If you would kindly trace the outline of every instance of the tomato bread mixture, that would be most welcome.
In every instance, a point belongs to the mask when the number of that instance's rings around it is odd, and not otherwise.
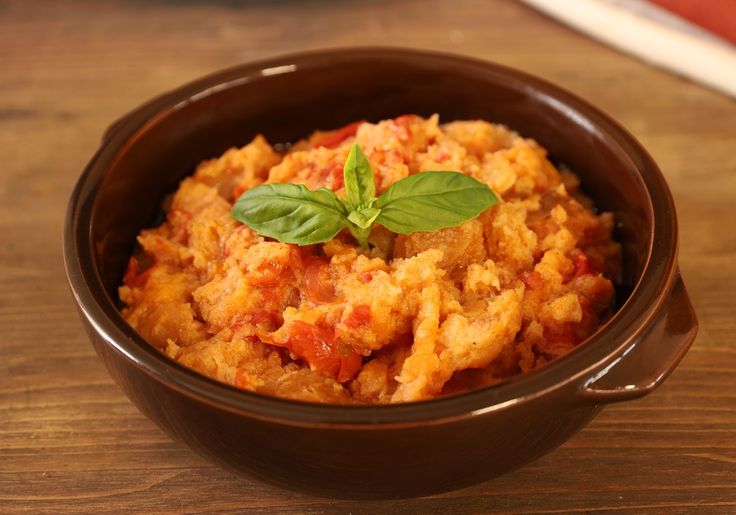
[[[427,119],[407,115],[377,123],[357,122],[334,131],[317,132],[280,154],[260,135],[242,149],[230,149],[218,158],[200,163],[193,176],[184,179],[166,207],[166,221],[159,227],[143,230],[119,291],[124,318],[144,339],[176,361],[216,380],[263,394],[320,403],[390,403],[416,401],[490,385],[541,366],[565,354],[593,333],[612,313],[615,281],[620,269],[620,246],[612,240],[613,215],[595,213],[591,202],[578,191],[579,182],[571,172],[554,168],[540,145],[504,127],[483,121],[457,121],[440,125],[437,114]],[[343,166],[354,143],[362,147],[374,171],[376,195],[405,177],[431,170],[460,171],[489,186],[501,201],[465,223],[433,232],[396,234],[377,224],[370,233],[368,248],[362,248],[347,229],[325,243],[301,246],[263,237],[231,216],[232,205],[243,193],[265,183],[297,183],[313,190],[323,187],[345,196]]]

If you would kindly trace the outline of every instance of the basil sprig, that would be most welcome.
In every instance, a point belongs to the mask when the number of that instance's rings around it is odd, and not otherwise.
[[[311,191],[302,185],[287,183],[271,183],[258,186],[243,193],[232,208],[232,217],[244,223],[260,234],[287,243],[306,245],[328,241],[344,228],[348,228],[362,248],[368,248],[368,239],[372,226],[377,223],[396,233],[429,232],[456,226],[474,218],[486,209],[499,201],[488,186],[463,173],[448,171],[428,171],[409,176],[392,184],[382,195],[376,198],[373,169],[358,145],[354,143],[343,169],[346,199],[325,188]]]

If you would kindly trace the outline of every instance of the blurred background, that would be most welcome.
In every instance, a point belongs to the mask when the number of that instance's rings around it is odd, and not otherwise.
[[[733,513],[736,508],[736,303],[736,214],[736,0],[211,0],[0,0],[0,385],[0,511],[211,511],[314,512],[557,512],[596,511]],[[209,464],[163,434],[134,408],[108,377],[84,335],[66,285],[61,258],[61,234],[66,203],[74,183],[97,147],[104,130],[117,118],[153,96],[224,67],[291,52],[358,45],[381,45],[439,50],[481,58],[524,70],[568,89],[610,114],[642,142],[662,168],[675,197],[680,223],[680,265],[701,323],[696,343],[678,369],[658,391],[640,401],[610,407],[585,430],[555,452],[518,471],[470,489],[426,499],[367,504],[311,498],[240,478]]]

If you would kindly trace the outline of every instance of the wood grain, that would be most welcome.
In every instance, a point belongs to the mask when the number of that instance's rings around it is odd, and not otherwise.
[[[149,512],[238,511],[300,513],[526,512],[531,513],[608,512],[736,513],[736,232],[736,101],[648,66],[575,33],[515,2],[479,0],[254,1],[16,1],[0,2],[0,284],[0,512]],[[362,44],[385,44],[452,51],[508,64],[554,81],[596,104],[617,119],[641,140],[664,170],[677,203],[681,234],[680,265],[701,323],[699,336],[685,360],[661,388],[642,400],[612,406],[563,447],[527,467],[476,487],[428,498],[368,503],[314,498],[277,489],[212,466],[179,444],[171,441],[129,403],[100,365],[81,327],[65,282],[61,256],[61,230],[66,202],[74,182],[110,121],[153,95],[214,70],[237,63],[296,50]]]

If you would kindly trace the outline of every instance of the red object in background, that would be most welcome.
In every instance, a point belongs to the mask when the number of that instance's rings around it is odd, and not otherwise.
[[[704,28],[709,31],[728,40],[736,45],[736,0],[649,0],[649,2],[657,5]]]

